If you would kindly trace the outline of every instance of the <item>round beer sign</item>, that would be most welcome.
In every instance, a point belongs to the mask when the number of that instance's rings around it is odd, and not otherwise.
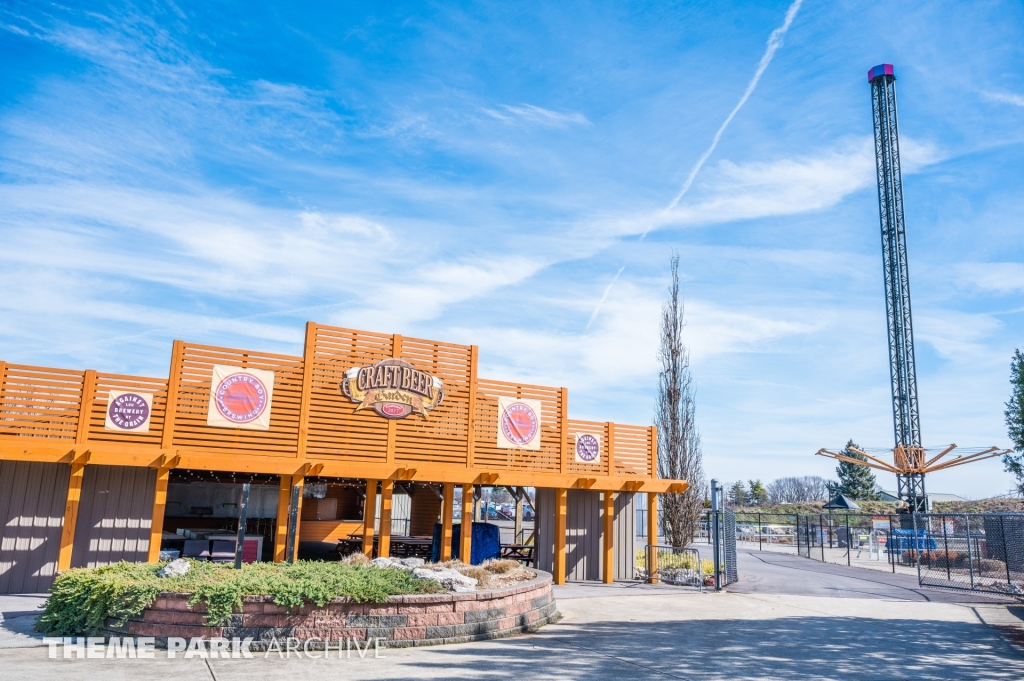
[[[582,434],[577,437],[576,446],[576,454],[578,459],[584,462],[592,462],[598,459],[600,450],[600,444],[595,436],[588,434]]]
[[[532,442],[537,434],[539,426],[539,420],[537,415],[531,407],[521,402],[517,402],[508,406],[502,414],[500,420],[500,426],[506,439],[514,445],[525,446]]]
[[[215,389],[214,396],[217,410],[224,418],[232,422],[240,424],[250,423],[260,417],[267,406],[267,389],[259,379],[251,374],[239,372],[231,374],[222,379]]]
[[[150,409],[145,398],[138,394],[126,392],[118,395],[111,400],[109,404],[107,414],[110,421],[117,428],[123,430],[134,430],[144,425],[149,417]]]

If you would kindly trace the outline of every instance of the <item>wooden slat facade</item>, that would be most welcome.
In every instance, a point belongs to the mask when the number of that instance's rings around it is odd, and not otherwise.
[[[310,474],[471,484],[512,484],[542,487],[624,491],[682,491],[684,483],[657,479],[655,460],[656,434],[653,428],[569,419],[567,389],[478,378],[475,347],[309,323],[303,357],[175,342],[169,380],[0,363],[0,459],[19,459],[69,463],[86,452],[91,464],[181,467],[296,475]],[[346,371],[390,358],[400,358],[443,381],[445,399],[425,417],[415,413],[401,420],[384,419],[368,408],[360,409],[339,388]],[[207,426],[212,368],[215,364],[274,371],[270,427],[268,431]],[[497,447],[498,397],[537,399],[542,404],[540,450],[506,449]],[[110,390],[146,391],[154,395],[149,433],[105,431],[104,421]],[[602,456],[598,463],[586,464],[573,460],[574,434],[581,431],[601,433]]]
[[[413,482],[437,484],[450,497],[457,484],[470,496],[474,485],[522,486],[555,491],[556,531],[564,525],[566,490],[579,490],[572,496],[574,515],[589,519],[583,535],[574,528],[568,557],[597,550],[592,526],[601,492],[614,493],[616,510],[636,493],[684,492],[686,481],[657,479],[655,428],[570,419],[568,389],[480,378],[477,371],[478,347],[308,323],[302,357],[174,341],[167,379],[0,363],[0,518],[17,519],[17,531],[4,527],[0,552],[0,587],[46,588],[57,570],[118,560],[157,560],[169,471],[178,468],[281,476],[274,557],[282,561],[290,490],[308,477],[358,479],[390,491]],[[443,382],[444,399],[425,415],[416,412],[402,419],[387,419],[353,402],[340,389],[347,371],[398,358]],[[268,430],[208,426],[212,372],[214,365],[265,370],[274,374]],[[498,398],[536,399],[541,405],[540,447],[536,450],[498,447]],[[111,390],[152,393],[149,432],[122,432],[104,428]],[[360,528],[340,521],[302,520],[300,512],[299,537],[329,542]],[[574,435],[582,431],[601,435],[601,458],[592,464],[574,461]],[[440,508],[445,537],[451,542],[451,498],[442,507],[433,492],[420,524],[425,532]],[[565,567],[565,531],[552,546],[556,572]],[[569,566],[591,579],[600,563],[590,559]],[[363,525],[365,543],[372,548],[372,529]],[[625,571],[625,558],[616,558],[616,576]],[[17,482],[35,470],[28,488]],[[633,544],[616,536],[615,547]]]

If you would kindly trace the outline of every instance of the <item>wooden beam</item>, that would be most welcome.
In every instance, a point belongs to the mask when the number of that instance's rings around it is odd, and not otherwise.
[[[950,445],[934,457],[926,462],[925,461],[924,467],[926,469],[943,457],[949,453],[957,447],[955,443]]]
[[[89,454],[87,453],[78,456],[72,461],[64,514],[58,560],[57,571],[65,571],[71,567],[74,540],[85,467],[89,459]]]
[[[901,473],[901,469],[884,462],[864,461],[845,456],[825,449],[820,449],[815,455],[831,458],[881,470],[898,474]]]
[[[443,486],[442,522],[441,536],[440,557],[441,562],[451,560],[452,544],[454,504],[454,484],[446,483]]]
[[[460,549],[459,558],[463,563],[467,565],[471,564],[472,536],[472,525],[474,503],[474,485],[465,483],[462,487],[462,504],[460,534]]]
[[[161,435],[161,448],[166,450],[173,446],[173,442],[179,385],[184,342],[176,339],[172,345],[172,354],[169,375],[165,413],[163,428]]]
[[[615,496],[613,492],[605,491],[603,497],[603,582],[609,584],[614,583],[614,520]]]
[[[471,468],[475,466],[475,431],[476,409],[477,385],[478,355],[478,346],[474,345],[470,347],[470,373],[468,397],[467,451],[467,466]]]
[[[363,517],[364,523],[362,552],[368,557],[373,557],[373,547],[374,527],[376,514],[377,486],[378,480],[374,479],[366,479],[366,485]]]
[[[308,459],[301,464],[292,456],[267,456],[247,450],[223,450],[182,447],[167,448],[129,443],[103,442],[92,440],[88,444],[91,455],[90,464],[160,467],[161,457],[181,457],[176,468],[278,475],[317,475],[323,477],[402,480],[434,483],[475,484],[500,484],[507,487],[570,488],[577,484],[579,474],[544,473],[528,469],[503,468],[489,469],[425,462],[416,464],[415,468],[383,462],[369,463],[330,459]],[[0,434],[0,459],[70,463],[69,454],[77,446],[71,439],[49,438],[30,438]],[[657,479],[635,475],[598,475],[589,489],[596,491],[644,491],[667,492],[672,485],[685,484],[682,480]]]
[[[288,519],[291,490],[291,475],[281,475],[280,479],[275,532],[273,562],[278,563],[284,562],[286,558]]]
[[[381,500],[380,525],[378,543],[378,557],[390,558],[390,538],[392,507],[392,498],[394,485],[394,481],[390,480],[381,480]]]
[[[553,580],[556,585],[564,585],[566,580],[566,540],[567,488],[555,489],[555,516]]]
[[[96,370],[86,370],[84,373],[77,428],[76,439],[76,444],[83,444],[87,442],[89,433],[89,429],[92,406],[95,396]]]
[[[151,516],[151,524],[147,562],[152,563],[158,562],[161,546],[169,475],[171,468],[167,467],[162,467],[157,470],[155,484],[155,490]]]
[[[299,460],[304,460],[306,456],[311,396],[313,381],[313,376],[315,345],[317,325],[314,321],[307,322],[303,358],[303,380],[301,388],[298,438],[297,439],[296,453]]]
[[[648,492],[648,512],[647,516],[648,524],[647,532],[648,544],[653,547],[657,545],[658,541],[658,531],[659,527],[658,518],[658,495],[652,492]],[[658,582],[657,578],[652,575],[656,574],[658,566],[657,559],[657,551],[652,548],[648,553],[648,574],[650,575],[648,582],[653,584]]]
[[[850,449],[872,461],[878,464],[885,466],[893,466],[889,463],[860,450],[855,447],[851,447]],[[856,461],[854,458],[850,460]],[[898,466],[893,468],[898,469]],[[839,456],[845,456],[840,454],[839,454]]]
[[[560,455],[559,472],[564,473],[569,466],[569,458],[571,454],[568,442],[568,389],[564,387],[560,389],[559,411],[558,420],[559,418],[558,430],[560,437]]]

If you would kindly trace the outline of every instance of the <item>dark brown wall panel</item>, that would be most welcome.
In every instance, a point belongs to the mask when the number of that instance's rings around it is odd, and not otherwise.
[[[0,593],[35,593],[47,591],[55,576],[70,469],[66,464],[0,461]]]
[[[138,467],[94,465],[86,466],[72,556],[72,567],[93,567],[115,563],[122,560],[133,562],[145,562],[147,558],[156,473],[154,469]]]

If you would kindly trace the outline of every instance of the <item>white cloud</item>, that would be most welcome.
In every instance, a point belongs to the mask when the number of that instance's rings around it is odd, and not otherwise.
[[[872,137],[844,141],[815,155],[775,160],[738,163],[723,159],[710,171],[704,183],[692,193],[695,198],[672,209],[607,221],[597,226],[602,232],[619,235],[643,233],[652,228],[712,224],[813,212],[833,207],[852,193],[873,185],[875,181],[875,160]],[[943,159],[944,155],[935,144],[905,138],[900,142],[903,174],[914,173]]]
[[[961,263],[955,267],[960,281],[979,289],[1001,293],[1012,293],[1024,290],[1024,263],[1003,262],[1001,263]]]
[[[578,112],[559,112],[546,109],[531,104],[523,104],[518,106],[501,105],[499,110],[484,108],[484,112],[493,117],[506,123],[523,123],[552,128],[564,128],[577,125],[584,126],[591,125],[590,121],[582,114]]]
[[[986,91],[982,93],[989,100],[998,102],[1011,104],[1020,107],[1024,107],[1024,96],[1010,93],[999,93]]]

